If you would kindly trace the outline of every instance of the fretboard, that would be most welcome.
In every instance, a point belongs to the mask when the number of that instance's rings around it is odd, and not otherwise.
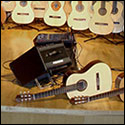
[[[105,4],[106,1],[101,1],[101,7],[102,9],[106,7],[105,6],[106,2]]]
[[[33,95],[34,99],[34,100],[42,98],[51,96],[56,95],[62,94],[72,91],[77,90],[77,84],[73,84],[75,85],[71,85],[69,86],[63,87],[56,89],[55,89],[48,91],[36,94]]]
[[[113,1],[113,6],[112,13],[115,14],[117,13],[117,1]]]
[[[91,101],[103,98],[116,96],[124,93],[124,88],[120,88],[120,89],[109,91],[111,92],[108,92],[96,95],[89,97],[89,101]]]

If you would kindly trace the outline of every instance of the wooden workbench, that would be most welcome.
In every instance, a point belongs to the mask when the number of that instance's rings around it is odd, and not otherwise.
[[[46,90],[39,90],[39,88],[35,87],[31,88],[30,90],[8,81],[8,80],[12,80],[14,77],[11,71],[4,68],[3,68],[2,64],[6,61],[15,59],[33,47],[33,39],[37,36],[38,32],[34,30],[14,29],[9,30],[7,29],[7,25],[5,25],[5,30],[1,30],[1,75],[11,75],[0,79],[2,80],[1,81],[1,108],[2,112],[19,112],[34,113],[32,112],[38,113],[49,114],[74,115],[78,116],[91,115],[91,116],[98,115],[98,116],[102,115],[121,116],[123,119],[124,113],[124,103],[120,101],[121,100],[117,97],[107,98],[87,103],[86,104],[76,105],[75,106],[70,104],[66,94],[64,94],[52,97],[42,99],[37,101],[24,103],[17,103],[15,100],[16,95],[21,91],[30,91],[31,93],[44,91]],[[77,45],[78,51],[80,51],[82,45],[82,51],[79,58],[81,64],[84,66],[90,62],[94,60],[101,60],[106,63],[112,68],[118,68],[123,69],[124,67],[124,44],[115,45],[103,39],[99,39],[90,41],[89,42],[85,42],[83,41],[88,39],[88,38],[78,34],[75,35],[77,43],[81,43],[81,47],[79,44]],[[114,86],[114,82],[117,76],[120,72],[116,71],[112,71],[113,86]],[[39,33],[51,33],[55,31],[50,30],[52,31],[42,31]],[[94,35],[88,31],[84,33],[88,34],[86,35]],[[116,37],[115,40],[120,40],[120,39]],[[8,64],[5,66],[8,66],[9,62]],[[79,63],[78,66],[80,67]],[[123,122],[122,120],[121,123]]]

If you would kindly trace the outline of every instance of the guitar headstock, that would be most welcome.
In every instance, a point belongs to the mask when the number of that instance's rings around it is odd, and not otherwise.
[[[74,97],[70,99],[70,103],[74,105],[81,104],[83,104],[89,102],[89,97],[83,96],[80,97],[79,95],[78,97]]]
[[[20,94],[16,96],[16,101],[19,102],[26,102],[34,100],[33,99],[33,95],[28,92],[30,91],[26,92],[22,92],[24,93],[20,92]]]

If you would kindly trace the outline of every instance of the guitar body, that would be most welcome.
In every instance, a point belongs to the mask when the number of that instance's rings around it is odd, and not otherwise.
[[[111,16],[112,7],[111,7],[110,3],[106,2],[105,3],[105,10],[104,12],[102,8],[102,10],[100,9],[101,7],[101,1],[97,1],[93,7],[94,11],[94,15],[92,17],[89,22],[89,27],[90,31],[96,34],[103,35],[105,35],[109,34],[113,31],[114,27],[114,26]],[[100,11],[102,12],[99,12]]]
[[[14,1],[3,1],[2,4],[2,6],[6,12],[10,12],[13,11],[16,5],[16,2]]]
[[[12,13],[12,20],[17,23],[20,24],[28,24],[32,22],[33,22],[34,18],[34,13],[31,6],[32,1],[16,1],[16,6]]]
[[[122,74],[119,74],[115,81],[115,86],[116,88],[120,88],[124,87],[124,73],[120,73]],[[124,102],[124,94],[120,94],[122,95],[119,95],[120,99]]]
[[[72,1],[72,11],[70,15],[69,14],[68,22],[68,26],[75,30],[84,30],[88,29],[88,23],[90,19],[90,13],[88,12],[89,8],[89,4],[88,1],[82,1],[81,5],[77,3],[79,2],[77,1]]]
[[[113,20],[114,24],[113,34],[114,33],[119,33],[123,31],[124,21],[122,14],[123,10],[123,4],[122,3],[117,1],[117,12],[113,14],[112,12],[111,16]],[[112,3],[113,5],[113,2]]]
[[[48,6],[48,2],[46,1],[33,1],[32,3],[32,7],[36,18],[43,18],[46,10],[47,10]]]
[[[67,20],[68,20],[68,18],[72,10],[71,3],[71,1],[65,1],[64,10],[65,11]]]
[[[66,15],[63,9],[65,2],[66,1],[48,1],[49,7],[44,16],[44,21],[47,25],[54,26],[63,26],[66,22]]]
[[[93,62],[95,63],[91,63],[86,66],[82,72],[76,73],[78,72],[70,74],[67,78],[66,82],[66,86],[76,83],[80,81],[82,82],[83,80],[86,84],[86,88],[82,91],[78,91],[78,90],[72,92],[68,92],[67,95],[69,99],[74,98],[72,97],[85,96],[90,96],[94,95],[108,91],[110,91],[112,87],[112,77],[111,70],[107,64],[100,62]]]
[[[3,24],[6,20],[6,13],[1,5],[1,24]],[[1,2],[2,4],[2,1]]]

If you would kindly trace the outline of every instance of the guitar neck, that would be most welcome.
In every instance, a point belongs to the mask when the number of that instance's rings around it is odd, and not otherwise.
[[[113,14],[117,13],[117,1],[113,1],[113,7],[112,12]]]
[[[105,8],[105,4],[107,4],[105,2],[107,1],[101,1],[101,8]]]
[[[78,1],[78,4],[81,5],[82,5],[82,1]]]
[[[96,95],[89,97],[89,99],[87,100],[91,101],[101,99],[103,98],[116,96],[124,93],[124,87],[122,88],[108,92]]]
[[[77,90],[77,84],[73,84],[75,85],[71,85],[69,86],[63,87],[56,89],[44,92],[36,94],[33,95],[33,98],[34,100],[42,98],[51,96],[56,95],[62,94],[76,90]]]

